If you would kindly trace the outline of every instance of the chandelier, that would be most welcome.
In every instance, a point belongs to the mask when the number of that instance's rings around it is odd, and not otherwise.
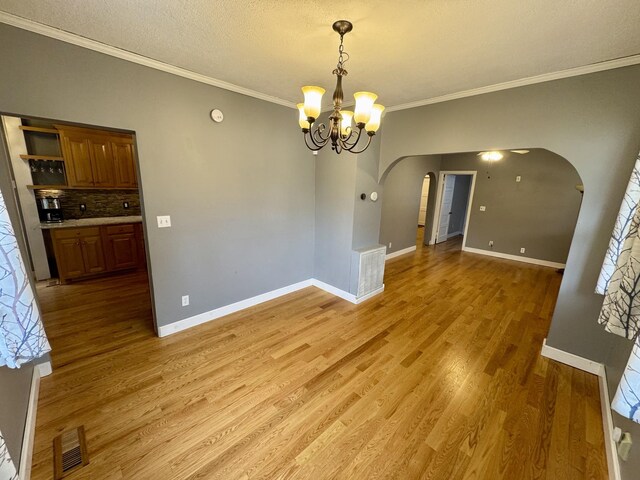
[[[303,86],[304,102],[297,105],[299,112],[299,124],[302,130],[307,147],[311,150],[318,151],[330,142],[332,150],[339,154],[344,150],[354,153],[361,153],[366,150],[380,125],[382,113],[385,107],[375,103],[377,95],[370,92],[358,92],[354,93],[355,103],[354,111],[342,110],[343,97],[342,78],[348,74],[344,67],[350,56],[344,51],[343,42],[344,35],[352,30],[353,26],[348,20],[340,20],[333,23],[333,28],[340,36],[339,56],[337,65],[332,73],[337,76],[336,86],[333,96],[333,112],[329,118],[328,127],[323,123],[314,125],[321,112],[321,101],[326,89],[316,86]],[[364,130],[368,138],[365,142],[360,142]],[[355,122],[356,129],[352,127],[352,121]]]

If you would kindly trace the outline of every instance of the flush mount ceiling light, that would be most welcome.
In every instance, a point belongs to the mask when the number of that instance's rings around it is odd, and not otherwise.
[[[491,162],[500,160],[503,158],[503,154],[497,151],[488,151],[486,152],[482,152],[478,153],[478,156],[480,156],[482,160]]]
[[[342,78],[347,75],[344,65],[349,58],[348,54],[344,51],[343,42],[344,35],[352,30],[352,23],[346,20],[340,20],[333,23],[333,28],[340,36],[339,56],[337,65],[333,72],[337,78],[336,86],[333,96],[333,112],[329,118],[329,127],[323,123],[313,126],[321,111],[321,102],[325,89],[315,86],[303,86],[304,102],[297,105],[299,112],[299,124],[302,130],[307,147],[311,150],[318,151],[330,142],[332,150],[339,154],[344,150],[354,153],[362,153],[370,144],[372,139],[380,125],[382,113],[385,107],[375,103],[377,95],[370,92],[358,92],[354,93],[355,103],[355,111],[342,111],[343,95]],[[367,135],[367,141],[356,149],[364,130]],[[351,128],[353,119],[357,128]]]

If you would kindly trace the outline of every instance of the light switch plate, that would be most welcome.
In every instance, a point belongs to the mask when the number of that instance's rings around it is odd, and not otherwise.
[[[157,216],[158,229],[159,228],[164,228],[171,227],[171,221],[170,216],[166,215],[168,216]]]
[[[486,211],[486,206],[480,206],[480,211]]]

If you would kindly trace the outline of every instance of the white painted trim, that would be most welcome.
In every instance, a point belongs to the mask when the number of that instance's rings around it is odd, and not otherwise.
[[[436,243],[439,223],[440,213],[442,206],[442,193],[444,186],[444,175],[468,175],[472,176],[470,189],[465,216],[464,225],[463,242],[462,249],[464,250],[466,244],[469,221],[472,206],[476,183],[477,171],[467,170],[461,170],[457,171],[453,170],[443,170],[439,172],[438,179],[438,188],[436,196],[436,210],[434,214],[434,219],[432,227],[431,237],[429,243],[431,245]]]
[[[541,355],[545,357],[565,364],[589,373],[597,375],[600,375],[603,370],[603,366],[601,363],[595,362],[568,352],[564,351],[548,345],[545,338],[542,346]]]
[[[606,370],[603,365],[601,374],[599,376],[599,383],[601,411],[603,422],[604,437],[609,477],[610,480],[622,480],[616,442],[613,438],[613,430],[614,428],[606,374]]]
[[[0,22],[19,28],[128,61],[210,85],[291,108],[296,109],[296,103],[194,72],[112,46],[72,33],[5,12],[0,11]],[[625,57],[515,80],[457,92],[449,94],[392,106],[386,108],[385,113],[407,109],[514,88],[618,68],[640,64],[640,54]],[[349,106],[349,102],[342,106]]]
[[[640,64],[640,54],[629,56],[597,63],[524,78],[520,79],[462,91],[412,102],[387,107],[386,112],[390,112],[414,108],[453,100],[468,97],[494,92],[561,79],[609,70],[633,65]]]
[[[262,303],[296,291],[311,286],[312,280],[305,280],[300,282],[243,300],[219,308],[177,321],[167,325],[158,326],[158,336],[162,337],[185,330],[192,327],[196,326]]]
[[[547,345],[546,338],[543,341],[541,355],[545,357],[598,376],[602,419],[608,470],[610,480],[622,480],[621,475],[616,443],[613,439],[613,422],[607,382],[606,370],[604,365]]]
[[[350,293],[323,282],[316,279],[311,279],[312,285],[316,287],[341,298],[350,302],[354,304],[358,304],[363,302],[383,292],[385,287],[384,284],[380,288],[361,297],[357,297],[356,295]]]
[[[0,22],[48,37],[134,63],[223,89],[262,100],[295,109],[297,108],[295,103],[221,80],[188,70],[109,45],[72,33],[5,12],[0,11]]]
[[[523,262],[526,263],[544,266],[558,269],[565,268],[566,264],[527,257],[525,257],[498,252],[463,246],[462,250],[469,253],[479,254],[499,258]]]
[[[315,279],[311,279],[311,285],[341,298],[355,304],[358,302],[356,296],[350,293],[314,278]]]
[[[52,365],[50,361],[45,362],[40,364],[37,364],[36,367],[38,369],[40,377],[44,377],[48,376],[52,374]]]
[[[30,480],[35,433],[38,399],[39,395],[40,375],[40,370],[36,364],[33,370],[29,396],[27,413],[23,438],[19,467],[19,478],[22,480]]]
[[[379,288],[367,294],[360,297],[357,297],[355,303],[358,304],[362,303],[367,300],[379,294],[383,293],[384,289],[385,289],[385,285],[383,283],[382,287]]]
[[[313,278],[262,294],[225,306],[171,323],[158,327],[158,337],[164,337],[219,318],[245,309],[265,302],[310,286],[314,286],[350,302],[356,304],[362,303],[370,298],[383,292],[385,287],[384,286],[366,295],[359,297]]]
[[[395,258],[399,256],[403,255],[416,251],[417,247],[418,246],[414,245],[413,246],[387,254],[385,257],[385,261]]]

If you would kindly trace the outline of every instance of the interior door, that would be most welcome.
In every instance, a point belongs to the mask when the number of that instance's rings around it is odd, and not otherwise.
[[[419,212],[418,223],[419,226],[425,226],[426,220],[427,203],[430,183],[430,177],[426,176],[423,181]]]
[[[444,178],[442,195],[441,200],[441,204],[438,222],[438,231],[436,239],[436,244],[447,240],[448,234],[448,229],[450,220],[452,203],[455,183],[455,175],[445,175]]]

